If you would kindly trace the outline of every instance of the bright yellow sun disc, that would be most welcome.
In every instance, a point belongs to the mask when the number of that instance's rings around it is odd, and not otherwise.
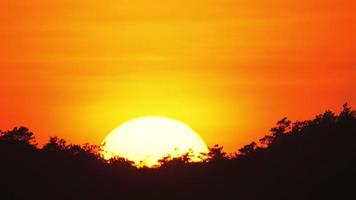
[[[112,131],[103,141],[103,154],[105,159],[109,159],[115,156],[123,157],[135,162],[136,165],[143,164],[147,166],[153,166],[158,164],[158,160],[169,154],[174,157],[181,155],[190,151],[192,151],[193,159],[197,159],[200,154],[208,152],[207,146],[197,133],[193,131],[190,127],[179,121],[162,117],[143,117],[128,121]]]

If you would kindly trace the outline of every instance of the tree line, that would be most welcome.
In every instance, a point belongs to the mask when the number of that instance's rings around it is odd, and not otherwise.
[[[159,161],[160,165],[155,168],[135,167],[133,162],[121,157],[116,157],[109,160],[103,159],[100,153],[101,146],[87,144],[81,145],[69,144],[63,139],[56,137],[51,137],[47,143],[40,148],[36,142],[34,135],[27,127],[17,127],[7,131],[0,131],[0,199],[139,199],[143,198],[150,199],[269,199],[343,199],[353,194],[353,182],[356,177],[356,112],[345,103],[342,110],[337,114],[329,110],[310,120],[292,122],[287,118],[280,119],[269,133],[259,140],[246,145],[239,149],[233,154],[227,154],[219,144],[209,148],[209,152],[201,156],[205,158],[200,162],[191,162],[191,153],[187,153],[179,157],[166,156]]]

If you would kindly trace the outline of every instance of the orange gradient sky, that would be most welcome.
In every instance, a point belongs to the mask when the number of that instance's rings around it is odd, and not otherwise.
[[[74,143],[90,142],[98,145],[110,131],[125,121],[138,117],[152,115],[171,117],[189,124],[210,146],[216,143],[223,145],[227,151],[234,151],[243,145],[262,137],[276,121],[287,115],[293,120],[310,118],[326,109],[339,110],[345,101],[356,107],[356,2],[349,0],[304,0],[296,1],[274,0],[201,0],[192,1],[174,0],[59,0],[55,1],[41,0],[0,0],[0,129],[5,130],[20,125],[28,126],[36,135],[37,141],[41,144],[47,141],[50,136],[56,135]]]

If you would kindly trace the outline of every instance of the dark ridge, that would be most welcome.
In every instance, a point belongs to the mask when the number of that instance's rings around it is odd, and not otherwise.
[[[99,153],[100,147],[87,144],[82,146],[78,145],[67,144],[65,140],[53,136],[42,148],[38,148],[33,134],[29,129],[22,127],[0,133],[0,199],[49,199],[53,200],[76,199],[98,199],[102,200],[117,199],[275,199],[294,200],[317,199],[352,199],[356,197],[354,191],[356,176],[356,112],[346,104],[338,115],[328,110],[311,120],[292,122],[285,118],[277,122],[276,126],[271,129],[269,134],[262,138],[258,143],[253,142],[240,149],[233,155],[228,156],[220,145],[212,146],[204,161],[197,163],[191,163],[189,153],[179,158],[164,157],[160,162],[161,166],[157,168],[135,168],[132,162],[122,158],[117,158],[107,161],[101,158]]]

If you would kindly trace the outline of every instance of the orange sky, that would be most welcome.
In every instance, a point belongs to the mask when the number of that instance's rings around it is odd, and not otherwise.
[[[33,130],[39,142],[43,143],[52,135],[63,137],[70,142],[99,144],[108,132],[123,122],[132,118],[149,115],[167,116],[183,121],[196,130],[209,145],[217,143],[225,146],[227,151],[235,151],[242,145],[262,137],[275,122],[286,115],[293,120],[310,118],[326,109],[340,110],[345,101],[356,107],[356,2],[349,0],[304,0],[296,1],[274,0],[201,0],[192,1],[174,0],[81,0],[59,0],[55,1],[41,0],[1,0],[0,5],[0,129],[4,130],[22,124]]]

